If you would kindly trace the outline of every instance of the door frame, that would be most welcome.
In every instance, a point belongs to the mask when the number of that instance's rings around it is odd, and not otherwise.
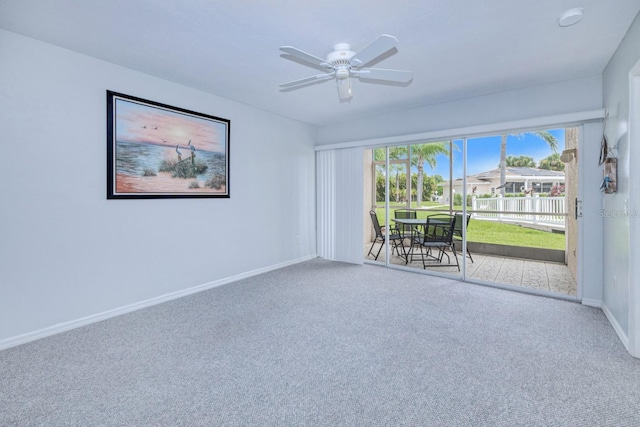
[[[640,282],[638,278],[640,258],[640,251],[636,245],[629,244],[629,264],[628,322],[629,327],[628,334],[628,351],[632,356],[640,358]],[[631,70],[629,76],[629,156],[631,165],[636,164],[640,159],[640,122],[640,62],[639,60]],[[630,168],[629,187],[630,213],[629,224],[630,242],[637,242],[640,237],[640,228],[637,224],[639,218],[634,215],[640,211],[640,198],[638,194],[640,187],[637,183],[639,177],[634,168]]]

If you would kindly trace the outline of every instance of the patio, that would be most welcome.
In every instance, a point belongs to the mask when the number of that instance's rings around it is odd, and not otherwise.
[[[467,256],[467,277],[480,280],[512,285],[541,290],[572,296],[576,296],[577,286],[566,265],[558,263],[487,255],[472,253],[474,262],[472,264]],[[446,273],[459,274],[457,267],[444,266],[431,267],[427,265],[428,270]],[[424,269],[419,255],[414,257],[407,267]],[[394,253],[390,260],[391,264],[405,266],[405,260]],[[365,244],[364,253],[365,260],[375,260],[373,255],[367,256],[371,244]],[[385,257],[385,251],[383,247],[377,261],[383,261]],[[374,248],[374,255],[380,247],[380,244],[376,244]],[[459,262],[462,263],[462,255],[458,253]],[[453,259],[452,253],[448,252],[449,256]]]

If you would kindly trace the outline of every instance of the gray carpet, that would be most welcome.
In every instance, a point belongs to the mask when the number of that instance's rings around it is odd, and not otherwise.
[[[355,266],[316,259],[0,352],[0,425],[58,425],[357,426],[640,426],[640,360],[630,357],[600,310],[573,303],[370,266]]]

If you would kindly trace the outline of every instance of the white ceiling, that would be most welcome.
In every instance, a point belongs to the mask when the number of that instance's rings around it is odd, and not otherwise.
[[[282,0],[1,0],[0,5],[0,28],[279,114],[319,126],[381,113],[497,92],[601,74],[640,9],[640,0],[405,0],[397,2],[386,0],[324,0],[320,2]],[[330,81],[287,92],[280,92],[278,84],[317,74],[318,70],[281,57],[280,46],[290,45],[322,58],[339,42],[350,43],[355,52],[382,34],[391,34],[399,40],[397,53],[378,63],[376,67],[414,71],[413,81],[406,87],[354,82],[354,99],[349,103],[339,103],[335,82]],[[562,12],[573,7],[584,7],[584,19],[575,26],[560,28],[557,21]]]

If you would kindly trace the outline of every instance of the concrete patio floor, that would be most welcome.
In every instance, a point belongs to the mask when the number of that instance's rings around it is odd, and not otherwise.
[[[566,265],[557,263],[477,254],[472,252],[473,262],[467,257],[467,277],[485,281],[500,283],[547,291],[576,297],[577,286]],[[447,251],[454,266],[436,266],[437,262],[427,263],[427,269],[443,273],[459,274],[452,253]],[[418,251],[406,266],[419,269],[423,269],[423,265]],[[376,244],[372,255],[367,256],[371,244],[365,244],[364,253],[364,259],[373,261],[380,244]],[[390,260],[391,264],[405,266],[404,258],[397,256],[394,252]],[[377,260],[384,263],[385,251],[383,247]],[[458,252],[458,260],[462,265],[462,256]],[[443,263],[447,263],[446,256]]]

